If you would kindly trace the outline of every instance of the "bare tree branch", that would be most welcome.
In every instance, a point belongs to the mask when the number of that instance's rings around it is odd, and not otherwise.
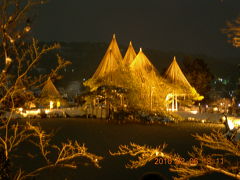
[[[209,135],[197,135],[193,136],[201,143],[200,147],[193,147],[193,152],[189,153],[190,158],[186,159],[182,157],[176,153],[168,153],[164,152],[166,145],[167,144],[154,148],[145,145],[143,146],[132,143],[130,143],[130,146],[124,145],[119,145],[119,150],[115,153],[110,152],[111,155],[116,156],[129,155],[138,158],[135,160],[130,160],[128,164],[126,164],[126,168],[137,168],[145,166],[148,163],[154,161],[156,165],[161,164],[166,164],[170,165],[170,170],[177,173],[178,177],[173,178],[176,179],[188,179],[192,177],[202,176],[214,172],[218,172],[237,179],[240,179],[240,170],[238,162],[239,160],[239,154],[240,150],[239,146],[239,142],[235,144],[226,138],[222,133],[218,131],[214,131]],[[204,147],[206,147],[216,151],[219,153],[205,154],[204,151],[205,151]]]

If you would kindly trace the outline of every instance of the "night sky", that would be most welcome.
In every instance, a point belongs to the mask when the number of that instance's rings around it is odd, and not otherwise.
[[[129,41],[132,40],[135,47],[152,48],[158,49],[164,51],[169,51],[198,54],[204,54],[215,57],[240,57],[240,49],[234,48],[227,41],[227,36],[220,31],[226,27],[226,21],[235,19],[240,13],[240,0],[146,0],[123,0],[119,1],[109,0],[90,0],[86,1],[78,0],[49,0],[48,4],[42,6],[38,11],[34,31],[35,35],[41,40],[46,41],[65,41],[69,42],[73,41],[106,42],[110,42],[113,33],[116,33],[117,39],[120,44],[127,46]]]

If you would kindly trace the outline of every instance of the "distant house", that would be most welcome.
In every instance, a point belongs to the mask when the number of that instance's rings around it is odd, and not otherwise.
[[[54,85],[50,78],[49,77],[45,84],[40,94],[40,104],[45,107],[54,108],[60,108],[58,107],[62,106],[66,105],[66,101],[64,101],[59,92]]]

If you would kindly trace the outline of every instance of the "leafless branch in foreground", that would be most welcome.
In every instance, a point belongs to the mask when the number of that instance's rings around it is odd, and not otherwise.
[[[65,60],[59,55],[56,56],[57,66],[44,74],[36,73],[34,71],[45,58],[48,53],[60,48],[60,44],[46,45],[40,45],[37,40],[31,37],[32,24],[34,15],[35,6],[44,4],[47,1],[41,0],[1,0],[0,3],[0,87],[0,179],[8,180],[13,179],[19,180],[38,175],[41,172],[49,168],[62,167],[76,168],[81,161],[80,157],[87,158],[95,167],[100,167],[99,162],[103,157],[88,152],[86,147],[76,142],[69,141],[60,145],[56,145],[51,143],[52,134],[47,133],[38,125],[29,123],[27,119],[19,120],[16,116],[16,109],[25,106],[29,101],[34,103],[39,100],[34,97],[32,90],[37,88],[41,88],[48,78],[57,79],[61,76],[58,73],[60,69],[70,64],[70,62]],[[30,141],[34,144],[45,163],[45,165],[40,164],[38,168],[29,172],[25,170],[24,163],[17,167],[14,161],[17,156],[17,151],[24,143]],[[26,152],[28,155],[30,152]],[[28,149],[23,149],[27,151]]]
[[[120,145],[118,152],[114,153],[110,152],[111,155],[116,156],[128,155],[136,158],[136,160],[130,160],[126,167],[127,168],[132,168],[130,169],[142,167],[151,162],[157,165],[167,164],[170,165],[170,171],[177,173],[179,177],[174,177],[174,179],[188,179],[194,177],[202,176],[211,173],[215,172],[224,174],[233,178],[240,179],[240,167],[239,163],[240,159],[239,157],[240,153],[240,142],[235,143],[227,139],[221,132],[217,131],[213,131],[211,134],[207,135],[206,134],[193,136],[200,142],[200,147],[193,147],[193,152],[189,153],[189,158],[185,158],[176,153],[169,153],[165,152],[166,144],[155,148],[150,147],[145,145],[143,146],[132,143],[128,146],[129,145]],[[212,153],[205,153],[207,151],[209,152],[209,147]]]

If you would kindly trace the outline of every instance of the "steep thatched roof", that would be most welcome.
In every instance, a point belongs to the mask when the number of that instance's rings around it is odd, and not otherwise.
[[[180,85],[186,88],[192,88],[192,87],[186,78],[179,66],[177,62],[175,56],[172,62],[164,74],[164,76],[163,77],[171,82],[171,83]]]
[[[145,55],[142,51],[141,47],[139,52],[130,66],[130,70],[132,71],[134,75],[141,79],[142,83],[146,83],[151,84],[154,86],[154,84],[158,83],[160,79],[159,73],[157,70],[150,61]]]
[[[130,66],[130,65],[134,60],[136,56],[136,53],[132,45],[132,42],[130,41],[129,45],[123,60],[124,65],[129,66]]]
[[[118,70],[122,63],[122,56],[119,49],[116,39],[115,35],[114,34],[111,42],[105,54],[98,67],[96,71],[91,78],[84,83],[84,85],[88,86],[92,87],[91,88],[95,86],[106,85],[110,84],[113,85],[117,84],[118,78],[114,73],[117,69]]]
[[[182,95],[188,95],[192,99],[197,101],[201,101],[204,97],[199,94],[198,93],[195,88],[190,85],[192,84],[190,84],[180,68],[177,62],[175,56],[172,62],[166,71],[164,75],[164,78],[171,82],[175,87],[174,90],[173,88],[175,94]]]
[[[43,88],[41,92],[41,97],[47,98],[45,97],[54,98],[60,98],[61,96],[59,92],[56,88],[52,82],[50,78],[49,77],[47,81],[46,82],[46,83]]]

